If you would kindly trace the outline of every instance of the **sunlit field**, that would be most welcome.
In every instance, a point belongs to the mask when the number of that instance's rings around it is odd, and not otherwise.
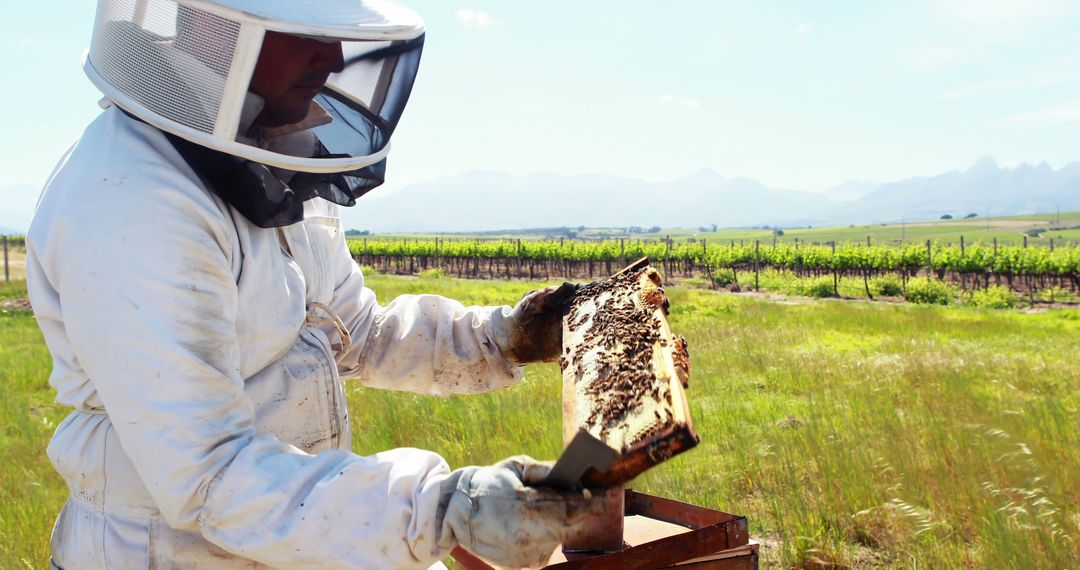
[[[724,245],[729,242],[796,243],[866,243],[868,239],[875,245],[898,245],[906,243],[923,243],[927,240],[943,244],[958,244],[963,236],[967,244],[998,242],[1003,245],[1020,245],[1027,235],[1030,245],[1049,246],[1051,241],[1058,247],[1080,242],[1080,211],[1058,213],[919,221],[900,223],[800,228],[791,227],[769,228],[655,228],[654,232],[635,231],[627,233],[628,228],[554,228],[497,232],[448,234],[398,233],[357,236],[352,238],[430,240],[437,236],[453,239],[541,239],[555,237],[573,232],[576,237],[583,239],[610,239],[624,237],[632,239],[658,240],[667,237],[679,240],[691,237],[708,240],[715,245]]]
[[[701,445],[631,482],[631,488],[749,517],[753,537],[764,544],[764,567],[829,568],[1071,568],[1080,560],[1080,450],[1080,310],[1029,312],[787,297],[774,299],[670,287],[672,329],[688,338],[693,367],[689,397]],[[357,383],[349,388],[356,451],[368,453],[396,446],[424,447],[442,453],[453,466],[490,463],[516,453],[554,459],[561,447],[560,376],[556,365],[529,366],[521,385],[483,396],[437,398],[365,389]],[[0,313],[0,377],[6,392],[0,407],[0,440],[7,459],[0,471],[0,568],[47,567],[47,542],[53,519],[67,493],[43,454],[49,435],[66,412],[53,404],[47,381],[50,362],[31,314],[16,310]],[[401,293],[435,292],[476,304],[511,303],[539,283],[372,276],[368,282],[384,302]],[[21,295],[20,284],[0,289],[0,299]]]

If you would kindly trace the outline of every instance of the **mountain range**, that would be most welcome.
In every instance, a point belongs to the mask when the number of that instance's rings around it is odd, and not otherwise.
[[[381,232],[458,232],[547,227],[696,227],[716,225],[722,227],[776,226],[783,227],[827,226],[929,220],[948,214],[958,218],[972,212],[984,216],[1080,210],[1080,161],[1055,170],[1045,163],[1003,168],[991,157],[983,157],[967,169],[885,183],[856,181],[818,192],[768,187],[747,178],[729,178],[707,169],[682,178],[661,182],[598,174],[568,175],[541,172],[520,176],[505,173],[475,171],[408,185],[395,192],[382,194],[377,190],[341,213],[345,227]],[[0,234],[25,233],[39,192],[27,184],[0,188]]]
[[[491,172],[473,172],[409,185],[385,196],[374,195],[361,200],[356,207],[342,214],[346,226],[380,232],[455,232],[546,227],[624,227],[628,226],[695,227],[716,225],[722,227],[775,226],[785,227],[822,226],[928,220],[948,214],[958,217],[974,212],[982,216],[1080,210],[1080,161],[1054,171],[1047,163],[1001,168],[992,157],[984,157],[965,170],[884,183],[854,181],[820,192],[770,188],[747,178],[728,178],[707,169],[686,177],[660,182],[602,175],[566,176],[549,172],[520,176]]]

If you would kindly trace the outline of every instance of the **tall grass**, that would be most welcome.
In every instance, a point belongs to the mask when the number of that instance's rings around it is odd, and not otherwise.
[[[702,291],[671,289],[673,328],[689,340],[693,363],[690,394],[695,424],[703,440],[699,448],[651,471],[631,485],[637,489],[750,516],[754,534],[779,544],[783,564],[808,567],[825,564],[892,567],[1067,568],[1080,557],[1080,442],[1080,375],[1074,362],[1080,342],[1080,320],[1075,312],[1058,311],[1037,315],[969,309],[825,302],[792,305]],[[442,452],[453,465],[492,462],[515,452],[553,459],[561,446],[558,367],[548,365],[529,367],[523,385],[491,395],[436,399],[352,387],[357,449],[368,452],[392,445],[424,446]],[[496,282],[479,284],[449,280],[454,295],[469,303],[511,302],[530,285]],[[377,276],[370,281],[384,299],[431,284]]]
[[[690,399],[701,446],[647,473],[631,484],[631,488],[749,516],[752,534],[775,547],[767,561],[788,567],[1070,568],[1080,557],[1080,376],[1075,360],[1080,341],[1080,312],[1054,311],[1038,314],[965,308],[810,301],[794,304],[688,289],[670,289],[672,329],[688,338],[693,362]],[[443,454],[453,466],[490,463],[517,452],[553,459],[561,448],[560,376],[556,365],[529,366],[522,384],[500,392],[472,397],[435,398],[349,386],[355,448],[363,454],[399,445],[427,448]],[[43,455],[47,439],[59,416],[45,382],[50,365],[32,319],[26,313],[0,315],[0,374],[9,393],[0,407],[7,461],[0,471],[0,567],[44,566],[49,528],[65,492]],[[400,293],[437,292],[474,304],[511,303],[536,283],[371,277],[369,282],[384,302]]]
[[[47,382],[51,361],[33,316],[29,311],[0,311],[0,385],[4,393],[0,401],[0,448],[4,451],[0,466],[0,568],[47,568],[48,552],[47,543],[52,524],[67,495],[67,489],[52,467],[45,454],[45,447],[53,431],[66,412],[53,402],[54,394]],[[25,295],[25,284],[12,282],[0,285],[0,300]]]

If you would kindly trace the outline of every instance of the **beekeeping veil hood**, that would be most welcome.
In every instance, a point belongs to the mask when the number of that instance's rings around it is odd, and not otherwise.
[[[302,201],[318,195],[349,207],[362,194],[382,183],[390,138],[411,92],[423,43],[423,24],[415,13],[379,0],[99,0],[94,31],[84,68],[91,81],[121,110],[164,131],[189,164],[224,198],[255,223],[265,227],[285,225],[302,219]],[[342,70],[332,74],[314,97],[309,114],[294,129],[307,131],[310,145],[283,145],[277,149],[252,129],[252,109],[262,102],[248,91],[267,32],[281,33],[332,43],[341,42]]]

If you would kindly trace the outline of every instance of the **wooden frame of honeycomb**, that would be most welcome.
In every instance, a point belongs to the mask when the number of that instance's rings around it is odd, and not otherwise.
[[[564,437],[567,443],[583,429],[619,453],[614,464],[604,472],[590,468],[582,478],[583,485],[593,488],[608,488],[620,485],[653,466],[695,446],[699,440],[693,430],[686,396],[690,367],[685,339],[672,335],[667,319],[667,303],[660,274],[643,258],[609,278],[583,286],[576,293],[569,312],[563,319],[563,353],[560,359],[563,376]]]

